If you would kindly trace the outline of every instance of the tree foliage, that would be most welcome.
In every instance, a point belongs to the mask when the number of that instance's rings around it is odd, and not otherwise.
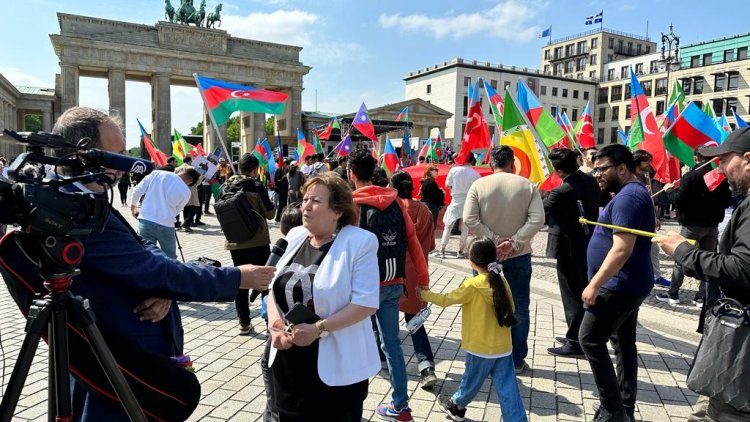
[[[193,135],[203,135],[204,128],[204,124],[203,121],[199,121],[196,125],[196,126],[190,128],[190,134]]]
[[[227,133],[226,137],[227,137],[226,141],[230,143],[232,142],[236,142],[240,140],[240,117],[233,117],[228,120],[227,126]]]
[[[35,132],[42,131],[42,116],[33,114],[26,114],[24,117],[25,125],[24,127],[26,131],[31,132]]]
[[[265,125],[265,130],[266,136],[269,140],[275,136],[275,116],[271,116],[266,120]]]

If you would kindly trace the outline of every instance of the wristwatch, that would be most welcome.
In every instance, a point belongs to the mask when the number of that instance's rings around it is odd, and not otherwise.
[[[325,324],[325,319],[320,319],[322,320],[318,320],[315,324],[319,331],[319,336],[320,338],[324,338],[328,336],[330,332],[326,329]]]

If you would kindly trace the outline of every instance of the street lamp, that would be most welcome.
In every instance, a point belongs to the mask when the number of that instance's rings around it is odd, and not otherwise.
[[[669,33],[661,33],[661,59],[658,60],[658,64],[661,70],[665,70],[666,68],[667,74],[665,101],[665,111],[669,102],[669,83],[670,71],[674,71],[678,70],[680,66],[679,59],[679,36],[673,33],[673,25],[670,23]]]

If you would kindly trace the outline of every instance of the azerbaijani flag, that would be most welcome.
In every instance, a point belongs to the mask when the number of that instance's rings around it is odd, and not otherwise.
[[[430,141],[428,150],[426,154],[426,158],[430,158],[433,162],[437,162],[441,159],[442,153],[442,141],[440,132],[438,130],[437,136],[434,141]]]
[[[343,139],[334,147],[334,149],[339,157],[343,156],[347,156],[352,152],[353,147],[350,135],[347,133]]]
[[[400,169],[400,161],[397,154],[395,149],[393,146],[389,137],[386,137],[386,142],[385,144],[381,162],[381,166],[385,171],[389,178],[397,171]]]
[[[269,172],[271,175],[275,173],[276,169],[276,163],[274,159],[273,150],[270,145],[267,139],[265,138],[259,141],[260,145],[264,148],[265,152],[265,156],[267,160],[267,164]]]
[[[489,100],[494,119],[497,125],[498,131],[500,131],[502,127],[503,116],[504,110],[504,105],[502,97],[497,93],[487,81],[483,81],[486,94]]]
[[[430,149],[431,140],[429,138],[427,139],[426,139],[423,145],[420,149],[418,155],[418,157],[424,157],[426,158],[428,153]]]
[[[211,79],[194,74],[197,85],[202,94],[206,107],[212,115],[217,125],[222,125],[228,121],[231,114],[236,111],[264,113],[279,115],[283,113],[288,94],[279,92],[265,90],[249,86]]]
[[[319,134],[319,138],[321,139],[328,140],[330,137],[334,128],[339,129],[340,129],[340,125],[338,121],[337,117],[334,116],[329,122],[325,129]]]
[[[137,118],[137,122],[141,133],[141,140],[151,160],[156,166],[161,167],[165,165],[168,157],[164,153],[154,146],[144,128],[139,120]]]
[[[307,156],[313,154],[317,154],[314,146],[308,142],[307,142],[303,132],[297,128],[298,146],[296,151],[298,155],[297,160],[303,161]]]
[[[731,127],[727,119],[726,114],[724,114],[719,118],[718,123],[722,131],[722,138],[721,142],[723,142],[728,136],[732,131]]]
[[[567,136],[560,126],[533,93],[520,78],[517,84],[517,95],[519,108],[524,112],[546,147],[549,147],[563,141]]]
[[[361,133],[366,137],[376,142],[379,141],[375,133],[375,129],[373,124],[368,114],[364,101],[361,105],[352,122],[352,126],[353,126]]]
[[[663,138],[665,147],[670,153],[681,161],[691,166],[696,165],[693,156],[695,148],[711,143],[718,145],[721,141],[722,134],[712,118],[699,109],[695,103],[690,102],[674,123],[665,133]]]
[[[670,181],[668,165],[668,161],[662,136],[645,94],[639,81],[631,66],[630,70],[631,80],[631,117],[632,121],[629,141],[631,149],[640,148],[652,154],[652,165],[656,172],[654,178],[662,183],[666,183]]]
[[[408,122],[408,106],[407,106],[402,109],[402,110],[398,115],[395,121],[398,122]]]

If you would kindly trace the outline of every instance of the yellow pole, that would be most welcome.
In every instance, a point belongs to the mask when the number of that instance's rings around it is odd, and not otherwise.
[[[655,233],[649,232],[641,230],[620,226],[597,222],[592,221],[586,219],[582,217],[579,217],[579,222],[582,224],[586,224],[599,226],[628,233],[636,235],[652,238],[658,235]],[[696,241],[692,239],[686,239],[688,243],[694,246],[696,245]]]

